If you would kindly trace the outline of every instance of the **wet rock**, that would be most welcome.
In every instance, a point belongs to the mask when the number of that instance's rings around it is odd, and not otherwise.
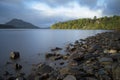
[[[63,74],[68,74],[69,72],[69,68],[65,67],[67,68],[63,68],[60,70],[60,74],[65,75]]]
[[[50,50],[53,51],[58,51],[63,49],[61,48],[57,47],[55,48]]]
[[[61,69],[60,70],[60,74],[63,75],[68,75],[69,74],[76,75],[80,74],[79,67],[78,66],[74,67],[76,66],[72,67],[65,67]],[[81,73],[81,75],[82,75],[82,74]]]
[[[16,77],[10,77],[6,80],[16,80]]]
[[[35,76],[34,80],[48,80],[49,76],[49,74],[45,73],[44,74],[38,75]]]
[[[76,77],[72,75],[68,75],[62,80],[76,80]]]
[[[22,77],[23,79],[25,75],[24,71],[23,73],[19,73],[18,72],[17,77]]]
[[[120,53],[116,53],[118,54],[114,54],[110,55],[114,62],[120,62]]]
[[[22,65],[16,63],[14,66],[15,68],[15,70],[21,70],[22,69]]]
[[[8,61],[7,60],[6,65],[12,64],[14,63]]]
[[[69,52],[73,47],[74,49],[74,45],[73,44],[69,44],[67,45],[66,46],[66,51],[68,51]]]
[[[18,77],[14,80],[28,80],[23,77]]]
[[[74,47],[70,49],[71,54],[72,53],[76,51],[76,48]]]
[[[63,80],[64,76],[62,75],[58,75],[56,79],[57,80]]]
[[[46,58],[49,58],[55,56],[55,54],[51,53],[47,53],[46,56]]]
[[[74,53],[70,55],[69,58],[70,59],[77,61],[85,60],[84,59],[84,54],[82,53]]]
[[[56,53],[47,53],[46,55],[46,59],[57,60],[62,59],[64,57],[60,54]]]
[[[37,72],[37,73],[44,74],[45,73],[49,73],[53,71],[54,71],[54,69],[48,65],[44,64],[41,65],[41,63],[39,67],[38,65]]]
[[[88,52],[92,53],[96,51],[97,50],[101,50],[102,49],[99,45],[93,44],[93,46],[92,44],[88,50]]]
[[[55,58],[52,60],[59,60],[63,58],[63,56],[60,55],[60,56],[53,57]]]
[[[117,50],[112,49],[108,51],[110,52],[109,53],[113,54],[117,53]]]
[[[103,69],[99,69],[98,72],[99,75],[105,75],[106,73],[107,72]]]
[[[63,60],[67,60],[69,56],[65,55],[64,57],[63,55]]]
[[[3,77],[0,76],[0,80],[4,80]]]
[[[99,59],[99,62],[102,64],[112,64],[113,60],[112,58],[107,57],[103,57]]]
[[[107,53],[109,53],[109,51],[110,50],[106,49],[102,52]]]
[[[64,62],[61,62],[60,65],[64,65]]]
[[[10,55],[11,60],[12,59],[16,59],[20,58],[20,53],[18,52],[11,52]]]
[[[112,71],[113,75],[111,76],[113,76],[113,80],[120,80],[120,64],[116,64],[118,63],[114,64],[113,65]]]
[[[86,80],[98,80],[96,78],[92,77],[86,77]]]
[[[33,72],[31,73],[27,76],[27,80],[34,80],[36,76],[37,75]]]
[[[2,75],[7,76],[11,74],[7,71],[4,71],[6,72]]]
[[[39,80],[45,80],[49,78],[49,74],[47,73],[42,74],[39,78]]]
[[[70,61],[68,65],[71,66],[78,66],[78,62],[77,62],[73,60],[71,61]]]

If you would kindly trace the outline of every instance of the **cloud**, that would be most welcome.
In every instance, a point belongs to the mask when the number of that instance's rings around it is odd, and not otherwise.
[[[0,0],[0,23],[4,23],[10,20],[10,19],[17,18],[22,19],[26,21],[30,22],[38,26],[47,26],[59,21],[72,20],[70,19],[84,18],[89,17],[91,18],[95,16],[102,17],[100,16],[111,15],[120,15],[120,0]]]
[[[106,0],[105,3],[104,11],[103,14],[106,15],[120,15],[120,0]]]
[[[70,19],[77,18],[87,18],[87,17],[91,18],[95,16],[95,15],[99,17],[102,16],[102,10],[91,10],[87,7],[83,7],[77,3],[75,2],[69,2],[66,6],[62,6],[56,7],[53,8],[47,5],[48,4],[40,3],[35,3],[32,5],[30,5],[31,8],[39,12],[45,14],[43,15],[51,17],[55,16],[59,16],[67,18],[72,18]]]
[[[79,0],[79,4],[83,5],[81,6],[86,6],[92,9],[96,7],[97,6],[97,2],[100,0]]]

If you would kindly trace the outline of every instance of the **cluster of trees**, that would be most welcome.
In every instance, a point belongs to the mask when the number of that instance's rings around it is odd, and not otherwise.
[[[51,29],[94,29],[92,30],[96,29],[100,29],[111,30],[117,29],[118,30],[119,29],[120,31],[120,16],[118,16],[114,15],[116,16],[107,17],[107,16],[99,18],[98,19],[95,15],[93,19],[89,18],[80,19],[67,21],[65,22],[60,22],[56,23],[51,26]]]

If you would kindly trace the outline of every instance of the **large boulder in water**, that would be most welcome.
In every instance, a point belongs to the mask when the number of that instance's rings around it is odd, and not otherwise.
[[[10,55],[11,60],[12,59],[16,59],[20,58],[20,53],[18,52],[11,52]]]

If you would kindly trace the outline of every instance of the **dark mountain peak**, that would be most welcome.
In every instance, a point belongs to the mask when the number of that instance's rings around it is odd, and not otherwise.
[[[16,27],[17,28],[29,28],[27,29],[32,28],[40,28],[28,22],[26,22],[20,19],[13,19],[11,20],[5,24],[7,25],[11,25]]]
[[[6,23],[7,24],[16,24],[20,23],[18,24],[23,23],[21,24],[25,23],[29,23],[27,22],[26,22],[20,19],[15,19],[17,18],[13,19]]]
[[[20,19],[15,18],[9,21],[10,22],[24,22],[24,21]]]

